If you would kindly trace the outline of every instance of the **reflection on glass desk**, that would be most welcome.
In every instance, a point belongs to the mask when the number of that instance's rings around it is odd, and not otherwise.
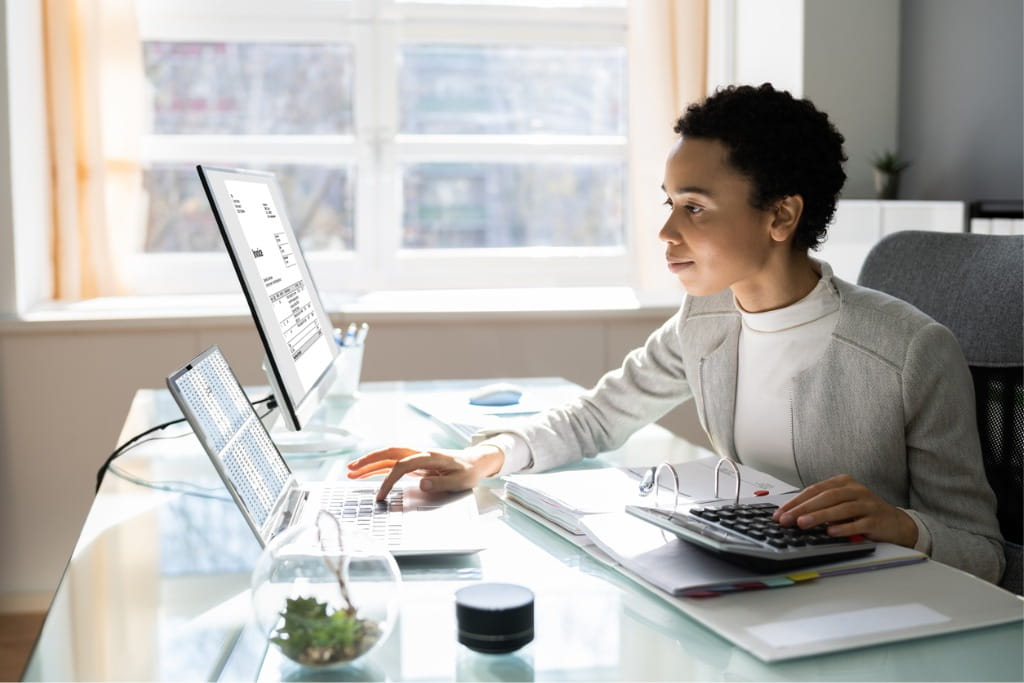
[[[715,634],[548,529],[501,502],[497,482],[489,482],[475,492],[490,547],[476,555],[402,559],[401,620],[389,639],[365,662],[330,674],[338,680],[851,680],[1022,680],[1021,623],[767,665]],[[249,577],[260,548],[199,445],[183,425],[166,430],[168,438],[148,442],[116,461],[124,476],[108,474],[94,502],[60,584],[24,676],[25,680],[305,680],[312,676],[268,649],[250,621]],[[535,641],[516,653],[500,656],[475,654],[457,643],[453,595],[458,588],[479,580],[515,582],[530,587],[536,595]],[[420,383],[366,383],[356,399],[330,399],[320,418],[362,435],[359,453],[383,445],[452,446],[442,429],[406,405],[404,395]],[[706,453],[654,425],[641,430],[622,448],[583,466],[603,463],[634,466],[685,461]],[[165,391],[143,390],[136,394],[119,442],[179,414]],[[288,457],[299,476],[323,478],[355,454],[330,457]],[[131,482],[125,476],[149,482],[151,487]]]

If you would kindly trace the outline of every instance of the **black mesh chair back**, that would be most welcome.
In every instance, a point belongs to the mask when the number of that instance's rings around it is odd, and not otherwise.
[[[1022,520],[1024,516],[1020,492],[1024,486],[1022,471],[1024,467],[1024,375],[1021,368],[998,368],[972,367],[976,396],[976,409],[987,476],[997,497],[1000,526],[1005,540],[1022,544]]]
[[[858,283],[903,299],[950,329],[962,347],[974,380],[977,416],[986,473],[998,500],[998,520],[1006,543],[1007,566],[1002,586],[1019,594],[1024,589],[1022,547],[1024,444],[1024,236],[1003,236],[976,234],[905,231],[886,236],[873,247],[862,267]]]

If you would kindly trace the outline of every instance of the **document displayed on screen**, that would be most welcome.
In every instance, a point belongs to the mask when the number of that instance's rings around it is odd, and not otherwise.
[[[331,345],[333,341],[329,332],[323,328],[312,301],[309,289],[296,259],[295,250],[280,218],[269,188],[266,184],[226,179],[225,184],[236,216],[271,305],[273,313],[298,373],[298,380],[305,391],[312,387],[332,360]]]

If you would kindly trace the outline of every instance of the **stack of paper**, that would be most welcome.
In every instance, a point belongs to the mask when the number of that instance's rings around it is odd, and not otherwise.
[[[923,561],[927,556],[912,549],[887,543],[879,543],[870,555],[768,575],[755,572],[730,563],[626,513],[616,512],[589,516],[582,520],[581,526],[591,540],[619,564],[640,576],[653,585],[675,596],[706,597],[734,591],[788,586],[801,581],[908,564]]]
[[[615,468],[564,471],[541,474],[510,475],[505,478],[505,492],[509,498],[576,535],[584,534],[579,521],[586,516],[623,510],[626,504],[650,504],[652,500],[640,496],[638,488],[639,479],[624,470]]]
[[[584,534],[579,522],[584,516],[612,512],[622,512],[626,505],[654,506],[655,491],[643,498],[639,493],[640,471],[614,468],[593,468],[549,473],[512,475],[505,477],[505,491],[510,498],[577,535]],[[673,465],[679,480],[679,506],[719,500],[714,493],[714,471],[719,459],[716,455]],[[771,476],[741,465],[740,498],[751,498],[757,490],[772,495],[796,491],[794,487]],[[735,495],[735,478],[731,469],[722,467],[720,497],[730,499]],[[671,506],[671,492],[668,473],[663,473],[659,482],[661,489],[656,496],[660,507]]]

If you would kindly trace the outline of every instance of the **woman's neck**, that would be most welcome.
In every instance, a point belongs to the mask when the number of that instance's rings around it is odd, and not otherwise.
[[[821,276],[806,251],[791,252],[777,262],[768,264],[762,276],[750,281],[733,284],[732,290],[737,303],[744,311],[755,313],[779,309],[793,304],[807,296],[817,284]]]

